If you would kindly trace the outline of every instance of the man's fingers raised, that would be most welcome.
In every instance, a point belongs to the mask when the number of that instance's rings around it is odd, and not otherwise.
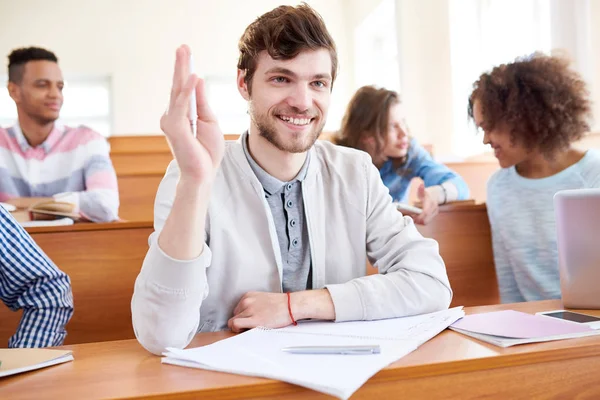
[[[171,91],[170,104],[170,108],[173,107],[180,93],[183,89],[189,75],[189,49],[186,45],[182,45],[177,49],[174,69],[172,86]]]
[[[206,98],[205,82],[203,79],[199,79],[195,89],[196,93],[197,111],[198,119],[204,122],[216,122],[216,117],[212,111],[210,107]]]
[[[198,81],[198,77],[195,75],[191,75],[188,79],[182,90],[179,94],[175,103],[173,113],[178,116],[185,116],[189,118],[189,105],[192,93],[194,91]]]

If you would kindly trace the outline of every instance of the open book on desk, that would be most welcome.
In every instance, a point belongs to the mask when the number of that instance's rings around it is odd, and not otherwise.
[[[595,330],[587,325],[541,315],[534,315],[512,310],[502,310],[493,312],[469,315],[451,325],[449,329],[501,347],[507,347],[515,345],[591,336],[600,334],[600,330]]]
[[[75,207],[72,203],[50,200],[37,201],[31,205],[23,207],[28,199],[21,199],[20,207],[13,207],[12,215],[23,227],[56,226],[71,225],[76,221],[82,220],[81,216],[73,211]]]
[[[41,219],[63,218],[67,217],[76,221],[82,218],[78,213],[75,212],[76,206],[69,202],[54,200],[47,200],[38,202],[30,206],[28,210],[34,220]]]
[[[0,377],[3,377],[34,370],[39,369],[73,360],[72,352],[69,350],[45,349],[41,348],[12,348],[10,349],[0,349]]]
[[[413,351],[419,346],[435,336],[465,314],[461,306],[452,309],[418,316],[372,321],[334,323],[330,322],[302,322],[297,325],[279,329],[256,328],[210,345],[186,350],[170,349],[162,360],[163,363],[279,380],[305,387],[344,399],[348,398],[372,376],[386,366]],[[286,347],[303,346],[359,346],[380,345],[380,353],[367,355],[313,354],[292,354],[281,350]]]

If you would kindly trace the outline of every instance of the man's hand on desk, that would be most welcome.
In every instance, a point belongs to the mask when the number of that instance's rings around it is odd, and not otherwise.
[[[234,332],[239,332],[261,326],[269,328],[278,328],[287,326],[293,323],[288,308],[287,293],[247,292],[240,300],[233,312],[233,316],[228,322],[228,327]],[[335,320],[335,311],[332,299],[327,289],[320,289],[295,292],[291,293],[291,309],[295,320],[311,318],[325,320]]]

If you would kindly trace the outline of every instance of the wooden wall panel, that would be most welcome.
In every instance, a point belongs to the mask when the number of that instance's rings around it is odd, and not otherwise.
[[[131,320],[131,310],[130,305],[135,279],[139,272],[148,247],[148,238],[153,229],[150,223],[132,223],[88,224],[84,223],[66,227],[38,228],[28,228],[34,240],[59,268],[69,275],[71,279],[75,310],[72,318],[67,327],[68,334],[64,344],[71,344],[126,339],[134,338]],[[10,312],[4,305],[0,310],[0,347],[6,347],[10,336],[15,332],[21,313]]]

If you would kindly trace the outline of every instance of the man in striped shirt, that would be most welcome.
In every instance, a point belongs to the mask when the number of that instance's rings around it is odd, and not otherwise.
[[[69,277],[55,266],[35,243],[27,233],[1,205],[0,208],[0,300],[14,311],[22,309],[23,315],[16,333],[9,340],[8,347],[40,347],[57,346],[62,344],[66,335],[65,326],[72,316],[73,310],[73,301]],[[6,345],[0,343],[0,347]]]
[[[18,123],[9,129],[0,129],[0,201],[23,197],[32,198],[32,202],[53,199],[73,204],[74,212],[86,219],[97,222],[107,222],[117,220],[119,203],[116,174],[109,156],[109,145],[103,136],[85,127],[72,128],[60,125],[57,121],[63,101],[63,78],[55,55],[44,49],[32,47],[14,50],[9,56],[9,77],[8,90],[17,107]]]

